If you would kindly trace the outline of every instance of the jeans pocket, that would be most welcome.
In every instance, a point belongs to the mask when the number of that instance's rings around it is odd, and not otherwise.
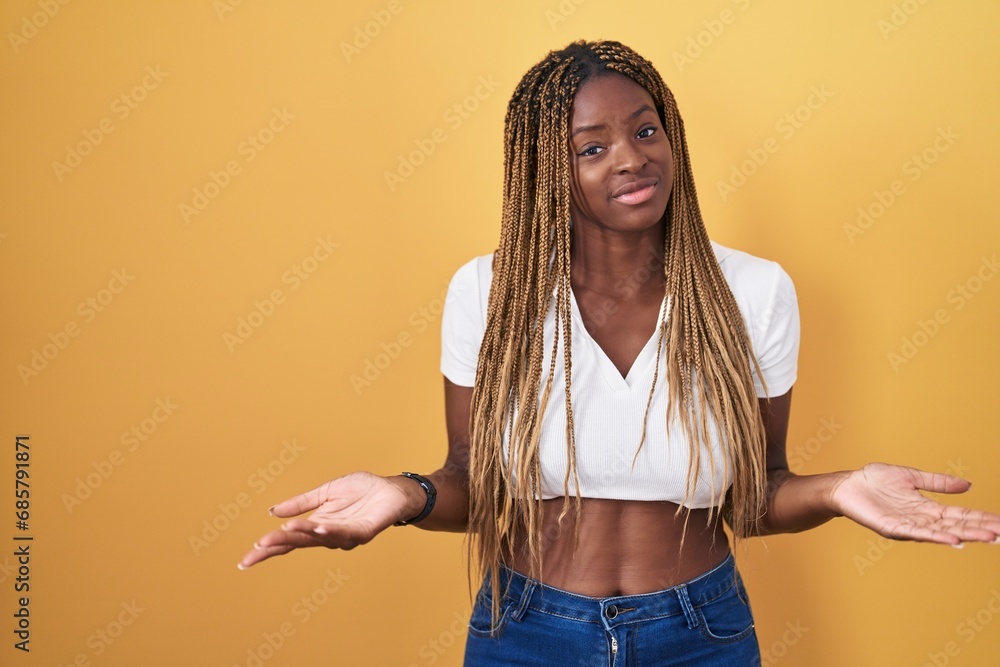
[[[754,633],[754,622],[746,591],[741,581],[737,580],[726,592],[708,603],[696,608],[702,635],[711,642],[726,643],[740,641]]]
[[[487,638],[496,638],[502,635],[510,616],[513,606],[513,600],[504,597],[501,601],[495,625],[491,624],[492,618],[492,595],[489,585],[486,585],[478,592],[469,623],[469,631],[473,636]]]

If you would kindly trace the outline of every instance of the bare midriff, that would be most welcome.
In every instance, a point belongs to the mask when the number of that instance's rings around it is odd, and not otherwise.
[[[709,509],[683,510],[675,517],[678,505],[665,501],[638,501],[582,498],[579,526],[579,543],[574,554],[574,512],[572,499],[561,527],[557,519],[563,507],[563,498],[543,500],[542,533],[542,571],[539,580],[544,584],[582,595],[600,597],[642,594],[669,588],[699,576],[721,563],[729,552],[728,539],[717,513],[711,525],[706,525]],[[526,575],[530,572],[530,557],[527,550],[527,539],[517,540],[523,546],[509,567]],[[680,548],[686,513],[690,514],[682,552]]]

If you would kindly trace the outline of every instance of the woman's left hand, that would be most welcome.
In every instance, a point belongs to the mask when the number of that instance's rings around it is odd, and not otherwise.
[[[963,493],[972,486],[969,481],[948,474],[927,472],[908,467],[879,463],[869,463],[860,469],[848,473],[834,486],[830,496],[832,504],[838,513],[888,538],[942,543],[957,546],[964,542],[1000,542],[1000,514],[961,507],[942,504],[921,494],[921,490],[939,493]]]

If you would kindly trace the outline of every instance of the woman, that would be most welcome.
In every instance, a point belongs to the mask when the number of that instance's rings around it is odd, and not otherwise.
[[[800,338],[794,284],[778,264],[710,242],[700,215],[681,118],[672,95],[650,63],[618,42],[578,42],[551,54],[526,73],[513,94],[506,116],[504,206],[499,250],[466,263],[452,278],[441,327],[449,450],[444,466],[428,476],[352,473],[276,505],[271,512],[279,518],[314,512],[262,537],[240,563],[241,568],[304,546],[354,549],[393,524],[468,533],[470,550],[483,582],[470,620],[466,665],[699,664],[751,665],[760,663],[750,606],[733,562],[723,519],[735,537],[804,530],[843,515],[887,537],[952,544],[999,539],[1000,515],[940,505],[918,491],[961,493],[970,487],[962,478],[876,463],[854,471],[798,477],[787,470],[784,448]]]

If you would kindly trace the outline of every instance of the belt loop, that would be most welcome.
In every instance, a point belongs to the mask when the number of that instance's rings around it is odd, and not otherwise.
[[[697,627],[699,623],[693,607],[687,593],[687,585],[681,584],[676,587],[677,594],[689,629]]]
[[[513,620],[520,621],[526,611],[528,604],[537,585],[536,581],[526,577],[520,600],[517,606],[513,611],[511,617]]]

